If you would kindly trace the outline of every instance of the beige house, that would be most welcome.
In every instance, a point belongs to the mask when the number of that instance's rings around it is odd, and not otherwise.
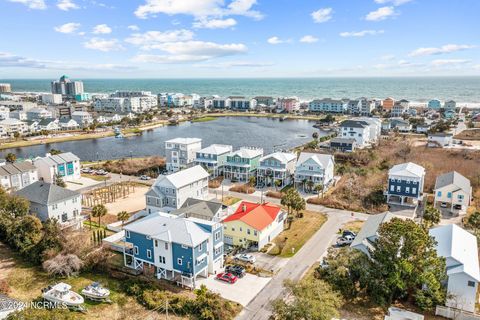
[[[443,174],[437,177],[434,190],[435,194],[435,205],[436,207],[448,209],[453,214],[465,214],[471,200],[472,194],[472,188],[469,180],[462,175],[455,171],[454,171]]]

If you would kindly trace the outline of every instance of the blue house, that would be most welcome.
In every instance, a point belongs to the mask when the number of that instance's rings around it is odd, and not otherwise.
[[[433,99],[428,102],[428,108],[431,109],[436,110],[440,110],[441,108],[441,104],[440,100],[436,99]]]
[[[417,206],[419,201],[421,201],[423,197],[423,192],[425,173],[425,169],[421,166],[411,162],[404,163],[393,166],[389,171],[388,178],[388,188],[385,193],[387,197],[387,203],[405,206]]]
[[[182,215],[175,215],[159,212],[154,212],[143,218],[124,227],[124,262],[125,266],[153,275],[159,279],[175,281],[183,286],[194,287],[197,277],[208,277],[208,273],[215,274],[223,267],[223,229],[221,223],[193,217],[186,218]]]

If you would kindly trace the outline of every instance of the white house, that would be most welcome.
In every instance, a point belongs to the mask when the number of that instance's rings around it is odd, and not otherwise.
[[[60,129],[59,122],[59,120],[54,118],[43,118],[38,122],[38,126],[37,126],[39,130],[55,131]]]
[[[62,95],[60,94],[43,94],[42,93],[41,98],[42,103],[47,104],[62,104]]]
[[[369,145],[372,139],[370,137],[370,124],[364,121],[352,120],[345,120],[340,125],[340,130],[339,137],[353,139],[355,139],[358,148],[363,148]],[[381,130],[381,123],[380,128]]]
[[[450,224],[430,229],[429,234],[437,241],[436,249],[438,255],[446,259],[446,270],[448,278],[446,306],[470,312],[475,312],[475,308],[478,285],[480,277],[477,242],[477,237],[458,226],[454,224]]]
[[[453,134],[440,132],[441,133],[432,133],[428,134],[428,139],[427,146],[432,147],[440,147],[451,146],[453,143]]]
[[[196,154],[202,147],[202,140],[198,138],[177,138],[165,141],[166,159],[166,169],[170,172],[175,172],[193,165],[196,158]]]
[[[386,213],[371,215],[363,225],[361,229],[350,246],[355,249],[359,250],[370,257],[370,250],[373,248],[372,245],[378,238],[378,230],[381,224],[389,221],[395,216],[389,212],[384,212]]]
[[[74,119],[62,118],[58,122],[60,129],[65,130],[73,130],[78,128],[79,126],[79,125]]]
[[[434,190],[435,198],[435,206],[445,207],[449,209],[451,213],[465,213],[470,203],[472,196],[472,189],[470,180],[465,177],[456,171],[452,171],[441,175],[437,177]]]
[[[5,164],[0,166],[0,179],[1,187],[6,190],[18,190],[31,184],[38,181],[38,175],[37,168],[33,166],[29,161],[25,161],[23,162],[18,162],[10,164]]]
[[[93,121],[92,115],[88,112],[84,111],[76,111],[71,114],[71,118],[76,121],[78,125],[83,126],[85,126],[91,124]]]
[[[3,135],[8,136],[12,135],[16,133],[23,134],[25,134],[29,132],[28,125],[23,121],[13,118],[7,118],[9,119],[1,120],[0,122],[0,126],[2,129]]]
[[[280,189],[287,185],[291,184],[295,170],[297,160],[297,156],[293,153],[280,152],[276,152],[262,157],[259,161],[260,163],[257,169],[257,184],[262,185],[271,186],[275,186],[275,181],[280,181]]]
[[[305,188],[309,183],[309,181],[313,182],[313,188],[317,185],[322,185],[324,190],[328,188],[333,183],[334,173],[334,155],[302,152],[299,157],[296,164],[294,181],[296,186]]]
[[[169,212],[173,210],[181,207],[188,198],[192,198],[205,200],[208,196],[208,182],[209,174],[202,166],[197,165],[168,175],[160,175],[146,194],[146,204],[147,212],[149,213],[157,211],[165,211]]]
[[[81,228],[81,223],[83,219],[81,215],[81,193],[63,188],[56,185],[41,181],[37,181],[16,192],[16,195],[26,198],[30,203],[30,213],[36,216],[42,221],[49,219],[56,219],[59,224],[63,227],[68,227]]]
[[[81,179],[80,166],[80,160],[77,156],[70,152],[54,155],[47,154],[45,157],[38,158],[33,161],[34,166],[38,169],[39,178],[44,181],[51,183],[55,181],[55,176],[60,176],[65,182],[70,181],[75,181]]]
[[[380,118],[368,117],[361,117],[354,120],[362,121],[366,122],[369,126],[370,133],[369,134],[370,143],[377,143],[381,136],[382,124],[382,122]]]

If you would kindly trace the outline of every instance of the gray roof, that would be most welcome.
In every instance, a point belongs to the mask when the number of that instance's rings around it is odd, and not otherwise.
[[[180,208],[169,213],[174,215],[181,216],[180,215],[186,218],[193,217],[211,221],[218,213],[222,208],[223,206],[221,202],[213,201],[208,201],[192,198],[188,198]]]
[[[0,166],[0,176],[6,176],[14,174],[22,173],[27,172],[34,170],[37,168],[27,161],[24,162],[19,162],[10,164],[6,164],[2,166]]]
[[[41,126],[44,126],[50,124],[51,122],[55,122],[57,120],[54,118],[43,118],[45,119],[41,119],[38,124]]]
[[[350,247],[354,247],[362,244],[368,247],[372,241],[376,238],[378,229],[382,223],[387,222],[395,216],[389,212],[385,212],[385,213],[373,215],[369,217],[362,227],[362,228],[355,238]]]
[[[48,183],[41,181],[37,181],[14,193],[17,195],[25,198],[32,202],[38,203],[44,205],[48,205],[53,204],[81,195],[79,192],[63,188],[53,184]]]
[[[353,144],[356,143],[356,140],[351,138],[343,138],[335,137],[330,140],[330,143],[349,143]]]
[[[297,168],[306,161],[310,159],[311,159],[321,166],[321,167],[326,168],[330,162],[330,161],[334,162],[334,156],[329,154],[311,153],[305,152],[301,152],[298,159],[297,164]]]
[[[368,123],[364,121],[352,120],[346,120],[342,122],[340,126],[343,127],[349,127],[364,128],[369,125]]]
[[[437,177],[435,185],[435,189],[443,188],[444,187],[449,185],[453,185],[469,194],[470,194],[471,190],[471,185],[470,180],[465,177],[459,173],[455,171],[453,171],[441,175]]]
[[[158,212],[154,212],[143,218],[124,227],[125,230],[149,236],[155,239],[167,242],[172,242],[192,247],[195,247],[209,238],[209,234],[196,224],[190,220],[164,213]]]

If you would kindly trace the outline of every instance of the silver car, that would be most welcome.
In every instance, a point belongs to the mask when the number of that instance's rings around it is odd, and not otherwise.
[[[252,263],[252,264],[256,262],[256,258],[253,255],[244,253],[243,254],[239,254],[235,255],[235,260],[243,261],[245,262]]]

